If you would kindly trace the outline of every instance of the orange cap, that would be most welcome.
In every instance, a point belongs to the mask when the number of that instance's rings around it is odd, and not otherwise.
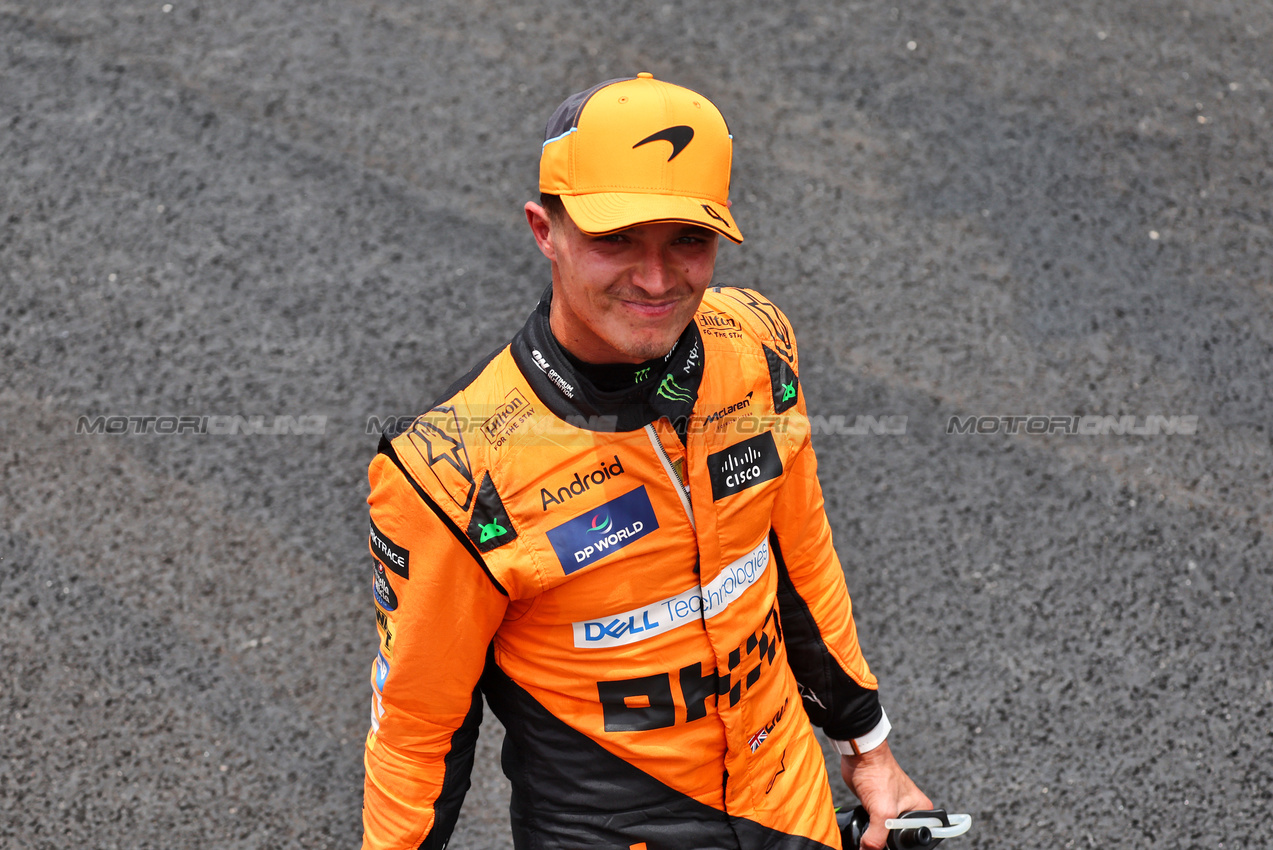
[[[634,78],[612,80],[571,96],[559,106],[548,122],[540,164],[540,191],[559,196],[575,224],[587,234],[607,233],[646,222],[683,221],[708,227],[739,243],[744,240],[727,207],[733,139],[719,110],[706,98],[685,88],[654,79],[648,72]]]

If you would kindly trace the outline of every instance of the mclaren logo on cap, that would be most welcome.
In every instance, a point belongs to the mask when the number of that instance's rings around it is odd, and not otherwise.
[[[668,141],[672,146],[672,154],[667,158],[669,162],[677,156],[690,142],[695,134],[693,128],[685,125],[676,125],[657,132],[647,137],[633,146],[634,149],[643,145],[656,141]]]

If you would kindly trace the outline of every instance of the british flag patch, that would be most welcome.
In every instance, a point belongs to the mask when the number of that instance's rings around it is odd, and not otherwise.
[[[768,736],[782,719],[789,703],[789,697],[779,709],[769,723],[763,728],[752,735],[748,740],[750,751],[753,753],[766,741]]]

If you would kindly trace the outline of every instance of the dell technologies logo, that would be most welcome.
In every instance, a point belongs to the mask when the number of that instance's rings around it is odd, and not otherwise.
[[[767,532],[765,537],[750,551],[723,567],[716,577],[700,586],[696,584],[676,595],[639,608],[592,620],[573,623],[574,643],[577,648],[606,648],[626,645],[650,639],[689,623],[700,623],[721,613],[759,582],[772,560]]]

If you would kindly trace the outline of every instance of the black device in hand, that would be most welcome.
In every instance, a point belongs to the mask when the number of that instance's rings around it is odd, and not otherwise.
[[[945,838],[963,834],[970,826],[971,820],[969,815],[963,814],[949,815],[944,809],[908,811],[886,822],[889,832],[886,846],[891,850],[926,850],[937,845]],[[850,813],[837,815],[841,831],[844,850],[859,850],[861,840],[869,825],[869,816],[864,806],[858,805]]]

